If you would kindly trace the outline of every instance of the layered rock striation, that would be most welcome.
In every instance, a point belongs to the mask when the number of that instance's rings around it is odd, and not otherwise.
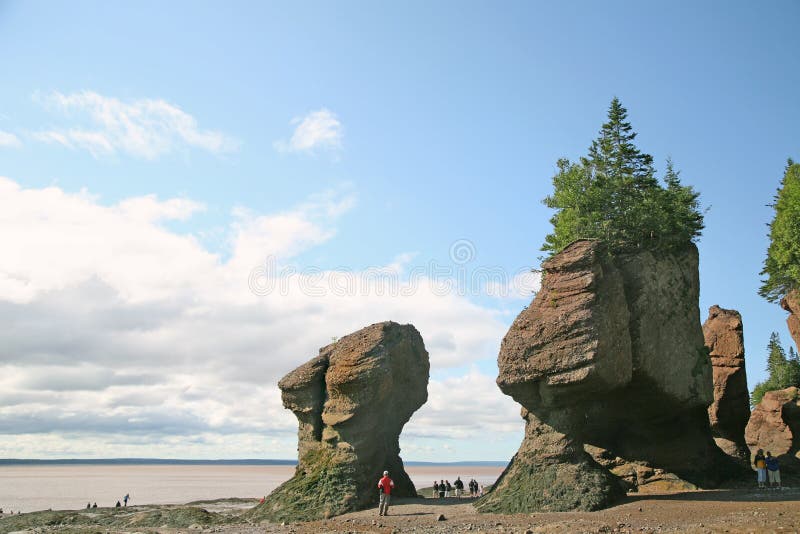
[[[715,305],[709,309],[709,315],[703,326],[705,344],[709,351],[713,369],[714,401],[708,408],[708,412],[712,433],[717,444],[724,452],[741,463],[748,465],[750,454],[745,439],[745,428],[750,417],[749,394],[745,367],[742,318],[738,311],[725,309]]]
[[[681,253],[644,252],[611,258],[597,241],[580,239],[544,263],[542,287],[528,308],[518,315],[502,343],[498,360],[500,389],[521,404],[527,430],[522,445],[490,494],[479,505],[480,510],[490,512],[589,510],[605,507],[623,492],[619,478],[587,452],[586,445],[602,450],[610,457],[665,473],[673,473],[690,484],[709,485],[719,481],[721,465],[729,462],[713,441],[706,408],[713,400],[712,371],[700,324],[698,254],[693,244]]]
[[[794,386],[785,389],[765,392],[761,402],[754,408],[745,431],[746,442],[754,454],[757,449],[769,451],[779,460],[782,471],[800,472],[800,390]]]
[[[298,420],[298,465],[294,477],[276,489],[253,512],[254,517],[280,521],[312,520],[337,515],[362,508],[377,502],[376,483],[385,469],[395,482],[393,496],[416,496],[415,487],[403,468],[398,440],[402,428],[416,410],[426,402],[429,373],[429,358],[420,334],[413,326],[384,322],[369,326],[320,349],[319,355],[288,374],[279,382],[284,406],[293,411]]]

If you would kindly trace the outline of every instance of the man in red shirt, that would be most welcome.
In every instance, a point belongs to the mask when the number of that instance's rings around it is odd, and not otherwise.
[[[378,482],[378,487],[380,492],[379,507],[379,516],[384,516],[388,515],[388,511],[390,499],[391,491],[394,487],[394,483],[390,477],[388,471],[383,471],[383,477]]]

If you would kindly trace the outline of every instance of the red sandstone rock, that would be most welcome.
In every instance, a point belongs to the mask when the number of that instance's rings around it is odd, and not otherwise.
[[[724,309],[714,304],[709,310],[709,316],[703,327],[705,344],[709,351],[713,368],[714,401],[708,408],[709,419],[716,444],[727,454],[743,463],[749,463],[749,451],[745,442],[744,431],[750,416],[749,399],[744,358],[743,327],[741,316],[737,311]]]
[[[699,292],[698,253],[693,244],[680,253],[643,252],[610,258],[596,240],[578,240],[544,263],[542,287],[531,304],[517,317],[503,341],[498,358],[500,389],[522,405],[527,428],[522,445],[491,493],[477,505],[481,511],[500,513],[592,509],[607,506],[619,493],[619,479],[585,451],[587,444],[609,452],[610,457],[679,477],[695,485],[715,485],[732,462],[714,445],[706,408],[713,400],[712,368],[704,344],[698,308]]]
[[[781,300],[781,304],[782,308],[791,313],[787,319],[788,329],[799,351],[800,349],[800,292],[793,290]]]
[[[758,449],[770,452],[780,460],[782,470],[800,470],[800,461],[797,456],[800,448],[800,391],[795,387],[790,387],[786,389],[766,392],[762,400],[753,411],[745,431],[746,443],[754,453]]]

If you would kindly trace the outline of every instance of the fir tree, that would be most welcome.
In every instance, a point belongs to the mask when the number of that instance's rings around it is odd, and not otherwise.
[[[800,387],[800,361],[796,352],[790,347],[788,358],[781,342],[777,332],[772,332],[767,348],[768,352],[767,365],[768,379],[756,385],[751,395],[751,405],[755,406],[760,403],[764,395],[768,391],[778,390],[793,386]]]
[[[778,301],[789,292],[800,288],[800,165],[789,158],[781,185],[776,194],[774,203],[770,205],[776,213],[769,226],[770,230],[769,234],[770,242],[761,275],[766,275],[759,290],[759,294],[771,302]]]
[[[647,248],[681,248],[700,236],[703,226],[703,216],[699,209],[698,195],[691,187],[682,185],[671,161],[668,162],[664,188],[659,182],[654,171],[652,156],[640,151],[634,144],[636,135],[627,119],[627,111],[615,97],[608,110],[608,121],[602,125],[598,138],[593,141],[586,156],[578,164],[565,159],[558,160],[558,173],[553,177],[554,193],[543,200],[546,206],[557,210],[551,219],[554,231],[546,237],[542,250],[555,254],[577,238],[595,238],[604,241],[611,253]]]

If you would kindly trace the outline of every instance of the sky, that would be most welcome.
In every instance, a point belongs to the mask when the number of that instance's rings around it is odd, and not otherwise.
[[[384,319],[414,324],[423,335],[432,365],[428,403],[413,416],[400,438],[404,460],[508,460],[518,448],[523,428],[518,405],[496,388],[496,357],[503,335],[539,285],[535,273],[552,212],[542,205],[560,157],[579,158],[596,135],[614,95],[628,110],[640,149],[653,155],[662,173],[667,156],[701,195],[707,225],[700,240],[701,318],[712,304],[739,310],[743,317],[749,387],[765,377],[766,345],[773,330],[790,346],[783,310],[757,296],[774,196],[788,157],[800,158],[800,108],[796,96],[800,81],[800,4],[790,0],[767,2],[447,2],[47,2],[0,1],[0,325],[0,458],[295,458],[297,421],[281,404],[277,381],[335,338]]]

